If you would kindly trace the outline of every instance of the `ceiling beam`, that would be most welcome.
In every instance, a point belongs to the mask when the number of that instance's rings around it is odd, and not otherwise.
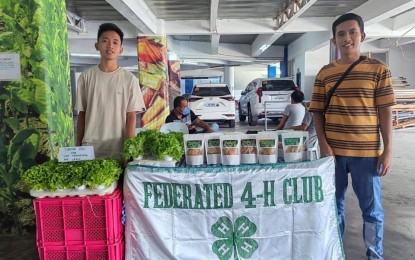
[[[260,56],[263,52],[271,46],[277,39],[283,35],[283,33],[275,33],[273,34],[262,34],[258,35],[254,41],[251,46],[251,56],[256,57]]]
[[[392,30],[387,21],[383,21],[383,22],[378,23],[368,26],[365,30],[366,36],[369,37],[388,38],[411,37],[415,37],[415,28],[411,30]]]
[[[365,44],[372,42],[382,39],[381,37],[369,37],[371,38],[367,37],[366,37],[364,41],[364,43],[367,43]]]
[[[277,19],[276,30],[282,30],[302,14],[316,2],[318,1],[316,0],[293,0],[283,12],[278,15]]]
[[[410,29],[410,27],[413,27],[415,23],[415,9],[413,9],[411,10],[406,12],[402,14],[397,16],[398,17],[393,18],[393,30],[401,30]]]
[[[211,34],[211,54],[214,55],[218,54],[218,50],[220,38],[220,36],[217,32],[217,18],[218,14],[219,0],[211,0],[210,17],[210,32],[214,34]]]
[[[72,30],[77,32],[81,32],[83,33],[87,32],[86,23],[84,19],[73,13],[67,10],[66,12],[67,20],[67,27]]]
[[[147,5],[144,0],[106,0],[109,4],[121,14],[144,34],[155,34],[157,31],[157,18]]]
[[[395,42],[396,45],[398,46],[402,46],[410,44],[415,42],[415,37],[409,37],[407,38],[398,38]]]
[[[360,15],[363,19],[366,25],[371,25],[377,23],[411,9],[415,7],[415,1],[411,0],[370,0],[356,8],[350,12]]]
[[[214,55],[218,54],[218,50],[220,38],[220,35],[218,34],[212,34],[211,37],[211,54]]]
[[[217,20],[217,31],[211,33],[209,20],[178,20],[165,22],[163,33],[167,35],[210,35],[214,33],[223,35],[224,34],[272,34],[277,32],[292,33],[303,33],[306,27],[308,32],[315,31],[322,31],[331,30],[331,25],[334,19],[330,17],[325,17],[321,18],[298,18],[282,30],[275,31],[275,19],[221,19]]]
[[[283,31],[287,26],[295,20],[310,7],[318,0],[293,0],[289,5],[277,18],[277,24],[275,29],[279,31]],[[284,34],[280,32],[270,34],[262,34],[258,35],[254,41],[251,46],[251,54],[253,57],[257,57],[260,55],[280,37]]]
[[[210,17],[210,31],[212,32],[216,32],[217,30],[217,20],[218,12],[219,0],[211,0]]]
[[[97,34],[99,27],[102,23],[105,23],[109,21],[88,21],[86,25],[87,27],[87,32],[76,32],[72,30],[68,30],[68,38],[71,39],[93,39],[97,40]],[[124,33],[124,39],[133,38],[131,39],[136,39],[137,35],[138,35],[139,31],[136,27],[129,22],[127,21],[114,21],[114,22]]]

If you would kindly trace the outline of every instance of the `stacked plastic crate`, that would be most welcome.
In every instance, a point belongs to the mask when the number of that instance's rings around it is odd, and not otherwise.
[[[34,200],[34,204],[36,216],[37,236],[37,243],[40,260],[79,260],[83,259],[88,260],[121,260],[124,256],[123,226],[121,222],[122,198],[122,193],[120,189],[116,189],[113,193],[102,196],[70,197],[56,198],[43,198]]]

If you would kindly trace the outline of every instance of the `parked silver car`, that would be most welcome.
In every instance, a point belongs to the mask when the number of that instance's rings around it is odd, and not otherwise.
[[[291,103],[291,98],[290,96],[293,91],[297,89],[297,87],[292,78],[284,78],[280,79],[274,78],[257,78],[248,84],[245,90],[241,92],[241,96],[239,100],[238,110],[239,114],[239,120],[244,122],[248,116],[248,122],[250,126],[255,126],[260,118],[264,118],[265,117],[275,119],[281,118],[284,110],[287,105]]]

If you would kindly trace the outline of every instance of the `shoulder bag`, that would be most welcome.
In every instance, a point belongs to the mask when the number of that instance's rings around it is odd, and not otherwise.
[[[354,67],[362,61],[366,59],[366,56],[360,56],[358,60],[357,60],[348,67],[348,68],[337,81],[333,87],[329,90],[327,96],[327,100],[324,109],[323,114],[325,114],[329,107],[331,99],[334,93],[338,87],[351,71]]]

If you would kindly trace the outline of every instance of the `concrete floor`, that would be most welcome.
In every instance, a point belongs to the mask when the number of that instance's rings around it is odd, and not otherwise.
[[[394,140],[393,166],[390,173],[382,179],[383,183],[383,203],[385,214],[384,255],[387,260],[415,259],[415,158],[415,128],[409,128],[394,131]],[[351,187],[347,192],[346,208],[347,220],[346,231],[344,239],[344,247],[347,260],[356,260],[365,259],[365,250],[362,237],[362,223],[361,213],[355,196]],[[23,260],[38,259],[34,233],[28,236],[22,237],[12,237],[4,235],[0,235],[0,260]],[[264,122],[262,119],[256,127],[249,127],[246,122],[238,123],[235,129],[230,129],[225,126],[220,130],[228,132],[233,131],[245,132],[248,130],[264,130]],[[275,127],[275,123],[270,123],[270,128]]]
[[[383,205],[385,214],[384,239],[384,258],[387,260],[411,260],[415,259],[415,155],[415,127],[406,129],[394,130],[393,145],[393,158],[391,171],[385,176],[382,179]],[[363,222],[358,202],[351,186],[349,186],[346,197],[346,231],[344,237],[344,248],[346,256],[346,260],[361,260],[366,259],[366,249],[363,241],[362,232]],[[262,119],[256,127],[248,126],[246,122],[237,123],[235,131],[246,132],[246,130],[253,130],[257,129],[264,130],[264,122]],[[268,129],[275,128],[275,123],[269,122]],[[225,129],[225,125],[223,131],[232,131],[229,129]]]

